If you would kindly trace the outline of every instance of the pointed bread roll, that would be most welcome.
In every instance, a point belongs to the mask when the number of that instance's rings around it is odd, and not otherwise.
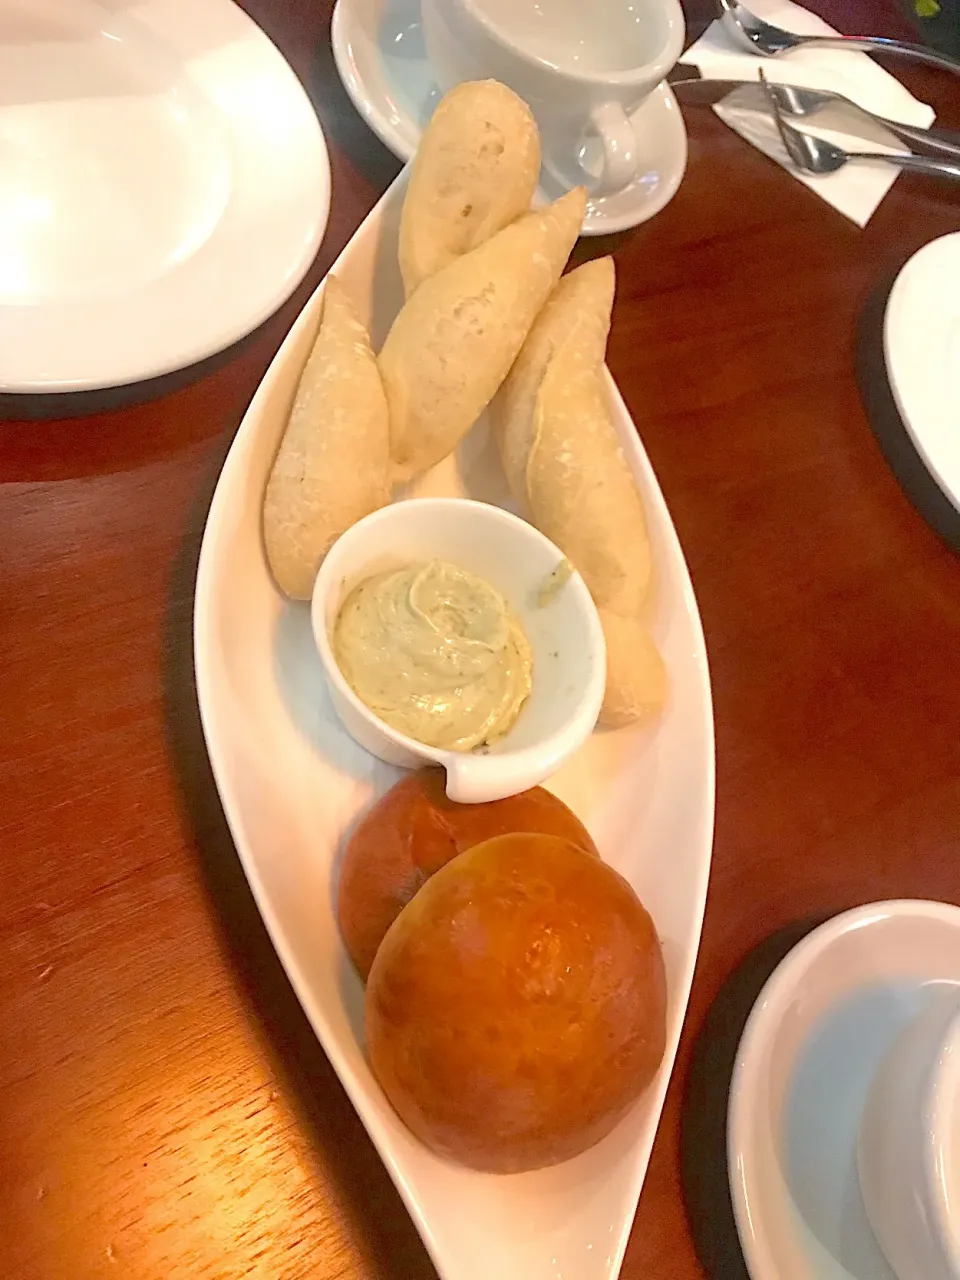
[[[608,648],[608,679],[602,721],[622,725],[650,713],[662,703],[666,690],[666,670],[641,618],[651,579],[651,555],[642,502],[611,421],[602,376],[615,281],[612,258],[588,262],[560,280],[533,327],[518,358],[492,406],[491,414],[510,488],[529,511],[535,525],[560,547],[583,577],[600,612]]]
[[[299,381],[294,405],[266,486],[263,514],[263,534],[268,561],[279,587],[294,599],[309,599],[319,566],[334,540],[354,523],[389,500],[389,429],[386,399],[368,336],[336,277],[327,276],[318,335]]]
[[[472,251],[456,259],[423,282],[405,304],[392,325],[378,359],[389,408],[391,445],[395,483],[406,483],[450,454],[489,402],[510,369],[534,321],[560,275],[578,235],[585,210],[585,191],[578,187],[549,207],[526,214]]]
[[[477,247],[530,208],[540,169],[539,133],[530,109],[512,90],[494,80],[461,83],[445,95],[435,111],[417,149],[404,202],[399,233],[399,263],[407,298],[427,278],[456,258]]]
[[[600,607],[599,613],[606,643],[607,673],[604,699],[599,722],[610,727],[619,727],[652,717],[660,711],[668,694],[669,682],[665,665],[647,626],[639,618],[622,616]]]

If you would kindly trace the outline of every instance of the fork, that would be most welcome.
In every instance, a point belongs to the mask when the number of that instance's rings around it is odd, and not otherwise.
[[[785,121],[779,102],[760,68],[760,78],[781,139],[788,155],[798,169],[815,174],[829,174],[837,171],[850,161],[882,161],[891,163],[903,169],[960,181],[960,164],[914,155],[868,152],[849,152],[837,145],[803,131]]]
[[[911,126],[873,113],[838,91],[814,89],[767,81],[768,91],[775,96],[782,111],[790,116],[798,118],[814,115],[824,107],[834,104],[852,107],[858,112],[869,117],[909,145],[935,149],[946,155],[960,159],[960,135],[955,135],[956,142],[943,131],[938,132]]]
[[[826,107],[837,106],[854,112],[860,117],[874,122],[906,143],[909,148],[925,153],[936,153],[960,160],[960,133],[937,126],[927,129],[905,124],[870,111],[860,103],[834,89],[812,88],[768,80],[770,91],[775,94],[782,112],[792,118],[813,116]],[[744,90],[754,87],[762,100],[763,92],[758,82],[751,78],[740,80],[715,79],[703,75],[698,68],[680,63],[667,77],[667,82],[683,103],[713,105],[724,98],[734,87]]]
[[[884,52],[902,55],[960,75],[960,60],[920,44],[895,40],[883,37],[857,37],[838,34],[827,36],[798,35],[760,19],[740,0],[714,0],[723,24],[739,44],[760,56],[776,56],[802,47],[843,48],[854,50]]]

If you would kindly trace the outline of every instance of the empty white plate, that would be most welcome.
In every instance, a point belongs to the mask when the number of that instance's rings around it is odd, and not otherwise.
[[[898,275],[887,301],[884,328],[884,352],[890,383],[903,423],[928,470],[953,505],[960,511],[960,232],[955,232],[928,243],[910,258]]]
[[[184,4],[176,0],[0,0],[0,391],[64,391],[129,383],[201,360],[252,330],[285,300],[304,276],[325,231],[330,195],[329,165],[320,126],[302,86],[274,46],[231,0]]]
[[[332,43],[339,74],[358,111],[391,151],[405,161],[411,158],[439,97],[423,39],[418,0],[337,0],[332,20]],[[674,195],[684,175],[687,158],[687,137],[683,118],[671,88],[663,82],[631,116],[642,164],[635,180],[622,191],[589,200],[582,233],[589,235],[610,234],[639,224],[660,212]],[[562,191],[550,182],[541,190],[540,199],[555,199]]]
[[[744,1029],[731,1084],[727,1131],[730,1186],[740,1241],[752,1280],[896,1280],[869,1226],[860,1192],[856,1148],[861,1114],[873,1076],[899,1033],[948,984],[960,987],[960,908],[940,903],[908,900],[875,903],[839,915],[810,933],[779,965],[761,992]]]

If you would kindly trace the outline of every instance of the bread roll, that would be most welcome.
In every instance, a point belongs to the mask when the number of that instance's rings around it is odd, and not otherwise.
[[[293,407],[267,483],[263,512],[263,532],[267,558],[278,585],[290,598],[309,599],[319,566],[334,540],[355,522],[389,501],[389,433],[387,404],[369,337],[335,276],[326,277],[318,335],[300,379]]]
[[[646,624],[638,618],[627,618],[604,609],[598,611],[605,638],[606,652],[606,684],[600,722],[609,727],[619,727],[653,717],[663,706],[669,690],[669,679],[663,660]]]
[[[600,612],[608,647],[607,691],[600,720],[621,725],[657,710],[666,695],[666,673],[651,638],[641,621],[651,582],[652,560],[642,501],[611,420],[602,376],[615,285],[613,259],[605,258],[582,265],[559,282],[534,325],[490,412],[510,487],[538,528],[560,547],[582,575]]]
[[[535,191],[540,167],[539,131],[528,107],[512,90],[494,80],[461,83],[445,95],[434,112],[416,151],[403,207],[399,235],[399,264],[407,297],[424,280],[461,255],[471,251],[529,209]]]
[[[370,1064],[389,1101],[412,1132],[437,1154],[484,1171],[515,1172],[547,1166],[578,1154],[607,1134],[647,1086],[659,1066],[665,1047],[666,988],[662,954],[652,921],[628,883],[606,865],[562,838],[516,833],[492,839],[465,852],[437,872],[401,912],[383,940],[370,973],[366,997],[366,1037]]]
[[[418,287],[394,320],[378,359],[389,409],[391,446],[395,483],[405,483],[436,464],[453,451],[491,399],[512,365],[530,328],[560,274],[579,233],[585,207],[585,192],[578,187],[549,207],[525,215],[470,252],[450,262]]]
[[[346,845],[339,877],[338,919],[345,946],[362,978],[366,978],[382,939],[402,909],[428,879],[455,856],[493,836],[513,832],[535,832],[561,836],[598,857],[592,838],[568,806],[540,786],[491,804],[461,805],[447,799],[443,769],[424,769],[406,775],[377,802],[360,821]]]

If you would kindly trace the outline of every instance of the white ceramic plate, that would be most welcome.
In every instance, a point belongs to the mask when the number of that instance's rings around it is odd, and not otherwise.
[[[188,365],[223,348],[256,327],[290,295],[312,262],[326,226],[330,193],[329,165],[320,126],[302,86],[274,46],[232,0],[103,0],[0,0],[0,391],[66,391],[129,383]]]
[[[752,1280],[896,1280],[870,1229],[860,1191],[856,1163],[856,1142],[861,1114],[873,1076],[900,1032],[948,983],[960,987],[960,908],[940,903],[906,900],[871,904],[837,916],[808,935],[778,966],[762,991],[744,1029],[731,1084],[727,1132],[731,1192],[740,1241]]]
[[[425,50],[418,0],[337,0],[332,20],[332,45],[339,74],[356,108],[389,149],[405,161],[411,158],[440,96]],[[643,166],[635,181],[621,192],[588,201],[583,234],[610,234],[640,224],[662,210],[675,193],[683,177],[687,159],[687,137],[682,115],[672,91],[666,83],[660,85],[631,117]],[[553,199],[562,192],[552,181],[541,190],[540,199]]]
[[[901,418],[927,468],[950,501],[960,512],[960,232],[955,232],[928,243],[910,258],[898,275],[887,301],[884,328],[884,348],[888,375]]]
[[[362,1040],[362,988],[342,948],[334,916],[334,886],[341,840],[358,814],[401,775],[368,755],[343,732],[332,710],[311,633],[309,606],[285,602],[272,583],[261,543],[261,505],[265,482],[306,356],[321,296],[318,290],[295,324],[251,403],[224,466],[209,514],[199,563],[195,608],[195,654],[198,695],[208,747],[226,816],[253,892],[298,997],[393,1178],[444,1280],[610,1280],[619,1268],[642,1184],[684,1016],[698,946],[710,861],[714,807],[714,738],[707,660],[695,599],[676,535],[652,470],[612,380],[608,389],[624,449],[645,496],[659,582],[655,629],[672,677],[672,699],[659,727],[594,735],[550,783],[588,826],[604,857],[630,880],[651,912],[664,946],[669,992],[667,1052],[661,1070],[642,1101],[606,1140],[577,1159],[543,1172],[507,1177],[486,1176],[441,1162],[410,1137],[386,1103],[365,1063]],[[405,179],[401,176],[353,237],[334,269],[380,343],[403,298],[395,247]],[[462,494],[507,506],[505,482],[482,419],[457,452],[415,486],[417,494]]]

